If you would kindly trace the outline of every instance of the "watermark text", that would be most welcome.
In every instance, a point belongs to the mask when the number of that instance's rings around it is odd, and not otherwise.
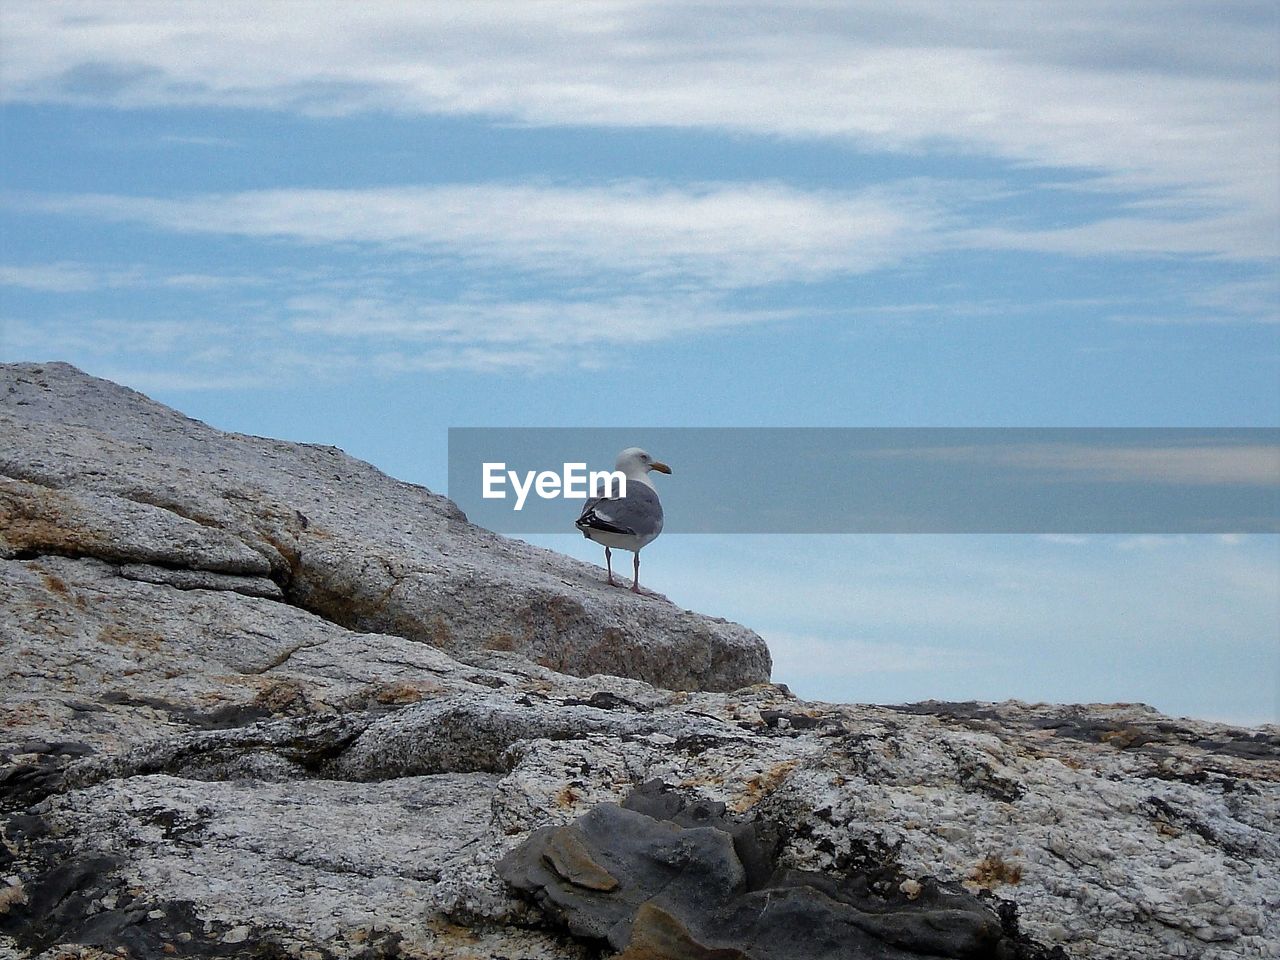
[[[524,472],[523,477],[517,470],[508,470],[506,462],[485,462],[482,466],[482,495],[484,499],[506,499],[508,483],[515,495],[514,511],[522,510],[531,491],[543,499],[563,498],[584,500],[589,496],[626,497],[626,477],[621,471],[588,471],[585,462],[564,463],[560,474],[550,470]]]

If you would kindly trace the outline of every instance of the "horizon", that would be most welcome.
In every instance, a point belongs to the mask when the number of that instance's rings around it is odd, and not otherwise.
[[[1144,4],[879,5],[707,8],[632,1],[588,8],[496,2],[443,12],[372,3],[356,14],[298,17],[293,5],[154,8],[0,1],[7,54],[0,66],[0,361],[65,360],[225,430],[336,446],[393,476],[446,493],[448,427],[1280,427],[1280,10],[1268,3],[1168,3],[1157,23]],[[1280,535],[1211,534],[825,535],[665,534],[645,550],[643,583],[683,606],[745,623],[769,641],[778,681],[805,697],[868,703],[930,699],[1148,703],[1166,713],[1239,723],[1280,723]],[[523,539],[602,566],[600,549],[568,529]],[[684,497],[676,462],[658,486],[664,499]]]

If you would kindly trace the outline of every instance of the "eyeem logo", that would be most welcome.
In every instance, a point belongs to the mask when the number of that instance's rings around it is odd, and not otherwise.
[[[584,462],[564,463],[560,474],[553,471],[526,471],[521,482],[521,476],[516,470],[507,470],[506,462],[485,462],[482,466],[483,485],[482,496],[486,499],[506,499],[508,481],[515,494],[514,510],[521,511],[531,490],[543,499],[563,498],[585,500],[588,496],[603,495],[609,497],[626,497],[626,476],[620,471],[588,471]]]

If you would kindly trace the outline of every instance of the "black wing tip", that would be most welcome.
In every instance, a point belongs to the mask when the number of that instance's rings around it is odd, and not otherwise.
[[[592,513],[585,513],[575,522],[575,526],[587,536],[588,529],[625,535],[634,535],[634,531],[605,521]]]

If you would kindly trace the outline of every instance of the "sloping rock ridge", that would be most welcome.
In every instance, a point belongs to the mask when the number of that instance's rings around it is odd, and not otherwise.
[[[802,702],[765,679],[768,660],[751,632],[602,587],[594,570],[471,528],[441,497],[391,480],[335,451],[220,434],[136,395],[59,365],[4,367],[0,429],[0,957],[412,958],[794,960],[813,958],[1267,958],[1280,953],[1280,732],[1168,718],[1140,705],[919,704],[883,707]]]
[[[335,449],[219,432],[116,384],[93,378],[65,364],[0,364],[0,557],[55,555],[96,558],[124,567],[124,576],[190,588],[228,589],[282,599],[351,629],[395,634],[459,653],[482,649],[510,650],[567,673],[619,672],[672,688],[728,690],[769,679],[770,659],[761,638],[741,626],[684,611],[657,597],[638,598],[602,584],[599,569],[470,525],[451,502],[420,487],[394,480]]]

